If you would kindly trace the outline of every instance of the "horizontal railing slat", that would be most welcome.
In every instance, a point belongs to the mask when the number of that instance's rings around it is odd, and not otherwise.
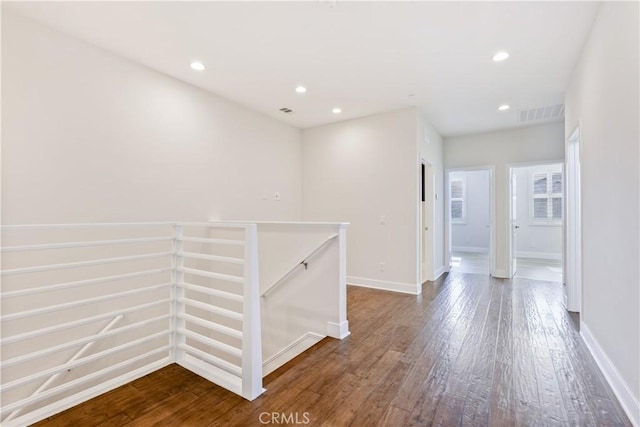
[[[69,229],[105,228],[116,228],[121,227],[125,228],[134,227],[147,227],[170,226],[176,224],[172,222],[142,222],[140,223],[88,223],[66,224],[30,224],[8,225],[4,225],[0,226],[0,230],[4,231],[7,230],[46,230]]]
[[[236,276],[219,273],[211,272],[192,268],[182,267],[178,267],[177,270],[184,273],[196,275],[204,277],[222,280],[232,282],[239,283],[243,283],[244,278],[240,276]]]
[[[241,367],[219,358],[218,358],[203,351],[187,344],[182,344],[178,346],[183,350],[195,357],[202,359],[202,360],[228,372],[239,377],[243,376]]]
[[[171,266],[166,268],[162,268],[140,271],[141,272],[128,273],[78,281],[38,287],[5,292],[1,294],[3,298],[10,298],[42,293],[82,286],[86,286],[108,282],[134,278],[136,278],[148,275],[159,274],[171,271]]]
[[[189,314],[184,313],[178,315],[178,317],[188,322],[193,323],[206,328],[222,333],[233,338],[242,339],[242,331],[227,327]]]
[[[2,407],[2,416],[18,408],[35,403],[48,398],[56,394],[73,388],[84,383],[98,379],[103,375],[116,371],[122,368],[136,363],[140,361],[170,349],[169,344],[160,348],[152,350],[143,354],[97,371],[48,390],[36,395],[26,398]]]
[[[67,409],[82,402],[110,391],[117,387],[121,386],[164,367],[172,362],[171,358],[168,356],[108,380],[102,381],[95,385],[91,386],[76,393],[72,394],[33,410],[25,414],[15,418],[7,425],[20,426],[31,425],[55,413],[60,412],[60,408]]]
[[[136,328],[142,327],[158,321],[169,319],[171,316],[167,314],[117,328],[106,332],[95,334],[58,345],[40,350],[30,353],[12,358],[2,362],[2,367],[7,368],[11,366],[46,356],[82,345],[92,341],[97,341],[119,334],[133,330]],[[169,330],[166,331],[167,335],[169,335]]]
[[[186,289],[206,294],[212,296],[238,302],[242,302],[242,295],[235,294],[210,288],[203,286],[184,282],[180,282],[179,285]]]
[[[48,369],[39,372],[13,381],[2,385],[0,388],[0,392],[4,393],[10,390],[37,380],[42,378],[56,374],[66,370],[70,370],[99,359],[110,356],[121,351],[128,349],[163,336],[168,336],[167,332],[163,331],[141,338],[104,350],[100,352],[85,356],[70,363],[67,363]]]
[[[245,241],[240,240],[220,239],[214,238],[210,238],[190,237],[186,236],[179,239],[184,242],[204,243],[213,244],[219,244],[232,245],[243,246]]]
[[[232,356],[240,358],[242,354],[242,350],[238,348],[229,345],[216,340],[186,329],[181,328],[177,331],[184,335],[188,338],[190,338],[203,344],[214,348],[224,352]]]
[[[8,345],[17,342],[61,331],[111,318],[118,315],[123,315],[147,309],[152,307],[170,303],[172,299],[164,299],[149,303],[143,304],[98,315],[52,326],[31,331],[11,336],[4,338],[0,341],[0,345]]]
[[[150,243],[153,242],[172,241],[172,237],[161,237],[136,238],[124,239],[107,240],[95,241],[82,241],[76,242],[56,243],[18,246],[4,247],[0,248],[0,252],[4,253],[15,252],[61,249],[87,247],[104,246],[128,244]]]
[[[56,305],[47,306],[40,308],[14,313],[1,316],[0,321],[4,322],[52,312],[103,301],[134,295],[170,287],[173,283],[165,283],[163,284],[155,285],[122,292],[114,293],[96,297],[84,299]]]
[[[56,270],[101,265],[113,263],[134,261],[146,259],[150,259],[173,255],[173,252],[169,251],[167,252],[163,252],[140,255],[136,255],[112,258],[107,258],[59,264],[54,264],[32,267],[25,267],[1,271],[0,274],[4,276]]]
[[[202,260],[215,261],[226,263],[239,264],[243,264],[244,260],[240,258],[227,257],[204,254],[189,252],[178,252],[177,255],[185,258],[202,259]]]
[[[242,313],[237,312],[221,308],[207,303],[204,303],[187,298],[179,298],[177,301],[184,304],[212,313],[220,315],[231,319],[238,320],[242,320],[243,318]]]

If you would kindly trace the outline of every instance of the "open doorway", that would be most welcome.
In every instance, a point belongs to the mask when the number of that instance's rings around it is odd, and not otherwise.
[[[510,276],[514,277],[562,283],[563,275],[563,239],[564,197],[564,175],[562,162],[510,167],[510,258]]]
[[[566,244],[565,281],[567,288],[567,310],[574,312],[581,312],[582,277],[581,208],[581,184],[580,161],[580,129],[576,126],[566,143],[566,195],[565,202],[566,212],[565,221],[566,231],[565,238]]]
[[[449,171],[447,181],[449,232],[449,268],[451,272],[461,272],[488,275],[492,273],[493,257],[493,242],[492,235],[493,213],[493,173],[492,168],[476,168],[474,169]]]
[[[419,226],[418,252],[419,254],[418,273],[421,284],[425,281],[431,281],[435,279],[434,265],[435,265],[434,225],[435,211],[435,182],[433,166],[422,159],[420,163]]]

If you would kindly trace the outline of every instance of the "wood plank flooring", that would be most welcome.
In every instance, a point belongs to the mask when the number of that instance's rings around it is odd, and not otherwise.
[[[627,426],[631,425],[578,334],[576,319],[564,310],[561,284],[524,279],[502,280],[474,274],[454,273],[436,283],[425,282],[422,295],[414,296],[354,287],[348,288],[348,315],[352,335],[343,341],[328,338],[265,378],[266,393],[251,403],[175,365],[170,366],[64,412],[38,424],[45,426],[256,426],[264,425],[367,426]]]

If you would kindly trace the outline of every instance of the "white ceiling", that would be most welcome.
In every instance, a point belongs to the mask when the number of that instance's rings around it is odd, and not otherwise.
[[[2,2],[4,7],[133,60],[301,128],[309,127],[409,106],[419,106],[430,122],[444,135],[449,136],[517,126],[517,110],[563,103],[563,94],[598,8],[597,2],[345,2],[339,0],[334,8],[326,1],[294,2]],[[509,51],[511,57],[503,63],[492,63],[492,54],[501,49]],[[190,69],[189,63],[197,58],[208,67],[199,73]],[[304,95],[296,94],[293,88],[302,83],[309,91]],[[508,112],[497,112],[497,106],[503,102],[513,106]],[[284,106],[295,111],[286,116],[278,110]],[[330,111],[335,106],[342,108],[343,114],[335,115]]]

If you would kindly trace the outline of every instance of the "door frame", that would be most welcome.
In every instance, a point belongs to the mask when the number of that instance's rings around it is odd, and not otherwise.
[[[435,257],[436,253],[435,240],[435,217],[436,213],[435,184],[435,178],[434,165],[430,163],[421,157],[418,163],[418,212],[417,267],[417,275],[420,286],[426,281],[431,281],[435,280]],[[424,186],[426,208],[430,210],[430,214],[425,218],[422,200],[422,186]],[[422,248],[431,248],[431,253],[429,257]],[[422,169],[423,165],[425,170],[424,183],[422,176]],[[424,227],[428,227],[428,232],[425,233]],[[423,262],[426,264],[423,272]]]
[[[566,307],[569,312],[580,312],[582,305],[582,216],[581,193],[581,142],[580,123],[578,123],[567,138],[565,146],[565,168],[566,172],[565,185],[565,209],[566,215],[564,216],[565,236],[566,241],[564,251],[565,259],[563,279],[566,285]]]
[[[495,165],[485,165],[480,166],[453,168],[448,168],[445,170],[444,197],[445,218],[444,219],[445,226],[444,249],[444,258],[445,272],[450,270],[452,244],[451,239],[452,235],[451,231],[450,192],[450,177],[451,173],[460,172],[469,172],[483,170],[489,171],[489,194],[490,214],[489,233],[490,237],[489,248],[489,268],[491,277],[495,275],[496,267],[496,238],[495,209],[496,205],[495,196]]]
[[[508,213],[508,228],[506,253],[508,258],[507,261],[507,278],[513,278],[516,272],[512,271],[513,263],[513,258],[515,257],[516,251],[512,246],[513,238],[513,220],[512,215],[513,211],[512,200],[512,180],[514,169],[538,166],[553,165],[560,164],[565,182],[566,182],[566,177],[565,164],[564,160],[552,160],[548,161],[529,162],[515,163],[506,164],[507,169]],[[563,247],[561,251],[562,257],[561,264],[564,268],[564,261],[565,243],[563,237]],[[566,216],[563,211],[563,217],[562,232],[564,237],[565,231],[565,218]],[[563,267],[563,282],[565,272]],[[566,190],[563,196],[563,199],[566,195]]]

